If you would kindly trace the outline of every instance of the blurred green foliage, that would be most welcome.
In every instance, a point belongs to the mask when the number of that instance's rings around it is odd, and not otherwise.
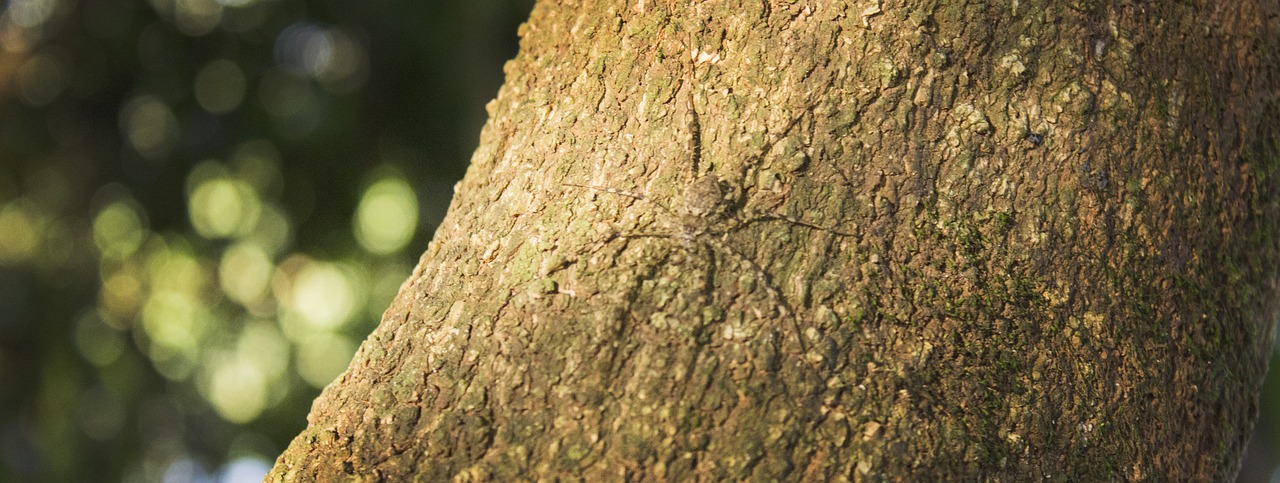
[[[164,0],[134,1],[10,0],[0,15],[0,481],[256,481],[304,422],[311,401],[346,365],[362,339],[372,330],[441,219],[485,118],[483,107],[501,83],[501,65],[516,52],[516,27],[527,15],[533,0],[434,1]]]

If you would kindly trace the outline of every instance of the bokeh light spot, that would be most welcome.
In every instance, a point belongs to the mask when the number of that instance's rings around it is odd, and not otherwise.
[[[237,358],[252,362],[268,379],[273,380],[283,376],[287,368],[291,350],[288,342],[283,336],[275,324],[267,321],[256,321],[249,324],[242,332],[237,342],[236,347]]]
[[[93,222],[93,237],[96,245],[104,257],[118,259],[131,255],[141,244],[145,235],[143,218],[132,203],[126,200],[119,200],[109,204],[98,213]]]
[[[150,159],[158,159],[166,157],[177,143],[180,131],[177,119],[167,105],[152,96],[141,96],[128,102],[121,111],[121,129],[131,145],[137,152]]]
[[[241,239],[257,244],[264,252],[273,257],[280,255],[292,243],[292,225],[289,217],[282,209],[273,204],[264,204],[258,218],[258,222],[252,230]]]
[[[199,163],[188,171],[185,183],[186,191],[189,197],[191,192],[202,183],[220,178],[231,178],[232,176],[229,170],[220,162],[213,159],[209,159]]]
[[[360,201],[354,221],[354,230],[356,238],[363,247],[372,253],[383,255],[393,253],[403,248],[412,238],[416,230],[418,221],[418,201],[415,193],[403,178],[393,177],[377,181],[366,190]]]
[[[143,325],[154,344],[186,355],[195,355],[206,328],[206,322],[200,315],[199,305],[183,293],[163,289],[151,294],[142,311]]]
[[[145,288],[139,274],[131,263],[116,271],[102,274],[104,278],[99,291],[99,305],[105,310],[119,320],[128,320],[133,318],[142,302]]]
[[[314,95],[309,87],[305,82],[292,74],[276,69],[272,69],[263,75],[259,88],[260,97],[264,107],[273,115],[284,118],[295,116],[304,110],[307,104],[314,102]]]
[[[278,34],[274,47],[274,55],[277,63],[296,74],[314,77],[323,70],[331,59],[333,48],[332,41],[323,27],[310,23],[300,22],[288,26]]]
[[[160,483],[203,483],[209,480],[210,476],[204,465],[199,462],[184,456],[171,461],[165,466],[162,477],[160,479]]]
[[[205,260],[192,253],[186,241],[180,237],[173,237],[167,241],[161,238],[156,238],[156,248],[149,251],[146,269],[150,276],[150,287],[173,291],[192,297],[203,296],[207,288],[210,275],[203,264]]]
[[[311,23],[299,22],[284,29],[277,37],[274,49],[275,59],[282,67],[297,75],[311,78],[323,83],[326,88],[340,92],[353,90],[362,84],[367,70],[367,60],[364,48],[339,29],[325,28]]]
[[[191,222],[197,233],[208,239],[226,238],[246,232],[256,224],[261,208],[261,203],[255,191],[242,181],[223,178],[214,178],[199,184],[191,191],[189,202],[189,214]]]
[[[297,273],[287,300],[291,309],[302,317],[304,323],[314,328],[332,330],[340,327],[349,320],[357,307],[356,288],[350,276],[335,264],[320,262],[313,262],[306,265]]]
[[[237,146],[230,158],[230,164],[236,177],[248,183],[265,198],[270,198],[278,194],[283,181],[283,175],[280,170],[280,152],[271,141],[258,139],[244,142]]]
[[[195,79],[194,88],[196,99],[200,106],[210,113],[221,114],[230,112],[237,108],[243,99],[246,89],[246,79],[240,67],[232,61],[224,59],[219,59],[207,64],[200,70]]]
[[[81,429],[91,438],[102,441],[110,440],[118,434],[124,425],[125,421],[126,411],[124,403],[118,395],[101,387],[96,386],[90,388],[83,393],[78,408],[77,414]]]
[[[346,369],[357,348],[356,344],[346,337],[336,334],[321,332],[304,339],[300,345],[297,362],[297,369],[299,374],[307,383],[316,388],[323,388]]]
[[[59,4],[58,0],[10,0],[4,12],[10,21],[19,26],[29,28],[38,26],[50,18],[58,8]]]
[[[43,53],[26,60],[17,72],[16,84],[18,92],[23,101],[32,106],[42,106],[54,101],[67,85],[69,76],[64,65],[54,55]]]
[[[249,361],[240,359],[227,359],[213,366],[204,391],[205,396],[210,402],[221,417],[233,423],[245,423],[254,419],[266,408],[267,398],[267,380],[261,369]]]
[[[282,134],[294,138],[301,138],[311,133],[320,123],[322,110],[319,97],[310,83],[304,79],[280,69],[271,69],[264,74],[260,81],[258,91],[259,100],[264,108],[272,117]]]
[[[189,36],[202,36],[213,30],[218,24],[222,17],[223,9],[222,5],[212,0],[175,0],[174,5],[174,17],[180,31]]]
[[[79,319],[76,325],[74,336],[77,348],[82,357],[97,366],[102,367],[112,364],[119,358],[125,346],[125,339],[123,333],[105,324],[100,316],[94,311],[87,311]]]
[[[148,355],[157,373],[172,381],[187,381],[198,366],[198,361],[186,352],[174,350],[161,346],[152,345],[149,349]]]
[[[224,293],[233,300],[245,306],[253,305],[266,295],[274,265],[266,253],[257,244],[241,242],[231,246],[223,256],[219,265],[219,282]]]
[[[227,463],[218,473],[216,482],[221,483],[255,483],[263,481],[272,466],[270,461],[260,456],[248,456],[237,458]]]
[[[33,257],[43,230],[41,229],[44,224],[33,206],[21,199],[0,206],[0,264],[10,265],[24,262]]]

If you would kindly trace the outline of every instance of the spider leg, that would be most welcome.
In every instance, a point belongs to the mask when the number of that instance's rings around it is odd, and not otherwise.
[[[718,267],[716,258],[715,251],[710,244],[703,243],[699,246],[704,249],[703,251],[708,263],[704,279],[704,285],[703,290],[709,299],[714,297],[715,291],[715,275]]]
[[[759,151],[759,152],[747,158],[742,165],[744,171],[757,164],[762,164],[764,157],[770,153],[776,144],[786,138],[797,125],[803,120],[806,115],[811,113],[816,105],[816,101],[806,106],[797,116],[793,118],[785,125],[781,131],[776,134],[769,137]]]
[[[839,230],[834,228],[818,225],[804,221],[794,217],[778,214],[753,211],[750,217],[741,222],[736,228],[741,228],[756,222],[771,221],[784,221],[796,225],[845,237],[856,237],[857,235]]]
[[[686,102],[686,107],[688,111],[689,121],[687,126],[690,132],[689,146],[690,156],[690,160],[693,172],[697,175],[701,174],[702,145],[700,119],[696,108],[695,101],[694,84],[692,80],[692,75],[693,65],[685,74],[685,88],[687,89]]]
[[[759,264],[736,249],[714,236],[705,234],[699,238],[716,249],[727,255],[740,265],[748,268],[760,281],[763,288],[769,297],[774,303],[781,315],[791,321],[799,344],[803,354],[807,354],[809,350],[799,324],[798,317],[781,291],[777,289],[771,276]]]
[[[627,197],[652,204],[656,206],[666,214],[672,216],[676,216],[676,212],[664,204],[641,194],[609,187],[604,187],[571,183],[561,183],[565,186],[612,194]]]

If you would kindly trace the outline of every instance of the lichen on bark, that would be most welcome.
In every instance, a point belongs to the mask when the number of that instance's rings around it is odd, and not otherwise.
[[[279,459],[274,479],[751,479],[1193,479],[1225,479],[1234,473],[1253,420],[1276,315],[1277,215],[1277,5],[1264,1],[1139,4],[1095,1],[653,2],[540,2],[531,17],[468,172],[436,237],[347,372],[316,401],[307,429]],[[709,178],[725,191],[717,203],[690,193]]]

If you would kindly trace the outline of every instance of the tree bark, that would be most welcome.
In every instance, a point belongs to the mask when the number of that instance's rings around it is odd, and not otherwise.
[[[471,165],[434,240],[349,369],[316,400],[305,430],[280,457],[269,480],[622,479],[898,480],[1227,480],[1234,475],[1253,423],[1277,313],[1277,174],[1278,9],[1275,1],[808,1],[556,1],[536,5]]]

